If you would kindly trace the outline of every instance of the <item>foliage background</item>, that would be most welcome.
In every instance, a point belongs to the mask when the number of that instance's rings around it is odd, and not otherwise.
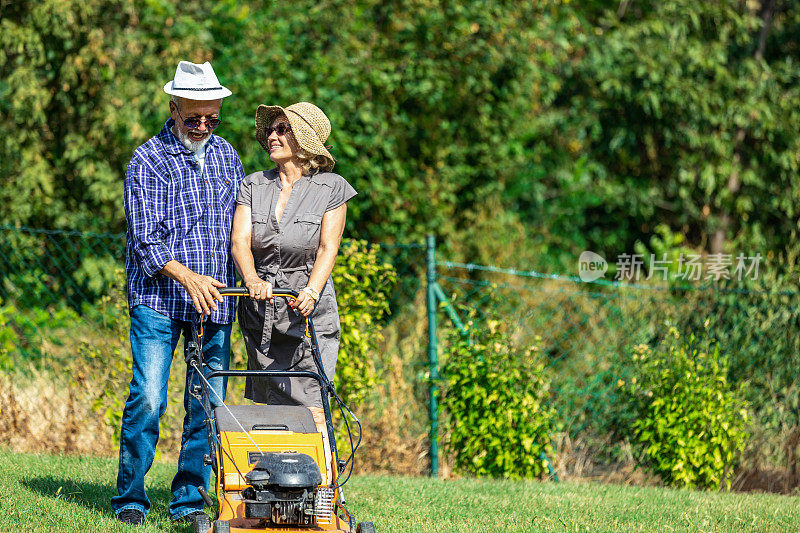
[[[506,227],[522,220],[541,267],[570,267],[575,250],[621,253],[648,239],[662,223],[700,249],[783,250],[797,224],[800,109],[798,54],[800,7],[789,1],[639,2],[455,2],[443,0],[269,3],[231,0],[187,3],[174,0],[0,1],[0,111],[6,128],[0,144],[2,223],[36,227],[120,231],[124,229],[120,181],[132,150],[156,132],[167,116],[167,98],[161,90],[179,59],[212,60],[220,79],[235,92],[225,103],[220,133],[238,148],[248,173],[270,164],[253,137],[253,113],[258,104],[314,100],[331,116],[337,169],[362,192],[348,219],[350,235],[375,241],[407,242],[434,230],[448,248],[470,235],[471,218],[487,209],[501,212]]]

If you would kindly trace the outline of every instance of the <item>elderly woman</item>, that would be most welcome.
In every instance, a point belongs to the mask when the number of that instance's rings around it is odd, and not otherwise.
[[[340,326],[334,288],[330,277],[345,225],[347,202],[357,193],[343,177],[331,172],[335,161],[324,145],[331,131],[330,122],[324,113],[313,104],[302,102],[286,107],[260,105],[256,114],[256,138],[276,165],[273,169],[246,176],[239,189],[232,231],[232,256],[251,298],[239,300],[239,321],[248,353],[248,369],[294,370],[316,370],[305,334],[305,318],[312,313],[325,374],[333,381],[339,345]],[[315,380],[299,378],[247,379],[245,397],[260,403],[309,406],[320,428],[325,426],[319,386]],[[272,298],[272,287],[298,290],[300,296],[292,302]]]

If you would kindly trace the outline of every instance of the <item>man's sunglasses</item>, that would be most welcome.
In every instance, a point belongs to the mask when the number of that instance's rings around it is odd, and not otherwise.
[[[269,137],[274,130],[278,135],[282,136],[291,131],[291,126],[287,123],[281,122],[274,127],[270,126],[265,128],[265,137]]]
[[[184,124],[187,128],[192,129],[198,129],[204,119],[206,128],[210,130],[213,130],[219,126],[222,121],[218,118],[211,118],[206,116],[196,117],[192,117],[184,119],[176,106],[176,111]]]

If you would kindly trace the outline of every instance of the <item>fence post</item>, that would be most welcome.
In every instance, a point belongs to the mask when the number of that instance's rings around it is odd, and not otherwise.
[[[430,451],[430,477],[438,477],[438,381],[439,377],[438,368],[437,327],[437,296],[435,290],[437,284],[436,279],[435,248],[435,235],[428,235],[426,239],[426,259],[427,295],[428,329],[428,352],[430,381],[429,379],[429,387]]]

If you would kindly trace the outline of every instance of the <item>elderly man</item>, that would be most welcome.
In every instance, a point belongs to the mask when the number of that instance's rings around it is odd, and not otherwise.
[[[159,433],[159,418],[165,412],[170,365],[181,334],[186,338],[199,312],[207,316],[204,334],[204,360],[212,369],[228,369],[231,325],[234,317],[234,302],[219,295],[218,288],[235,284],[234,267],[229,253],[231,227],[237,188],[245,175],[238,155],[228,142],[212,133],[219,125],[222,99],[232,93],[220,85],[209,62],[201,65],[182,61],[164,91],[173,97],[169,103],[171,114],[160,133],[138,148],[128,166],[125,181],[125,208],[128,227],[126,263],[130,317],[130,337],[133,361],[130,391],[123,413],[117,485],[118,493],[111,502],[120,522],[141,525],[151,505],[145,491],[144,478],[152,464]],[[210,468],[203,460],[209,452],[201,403],[189,393],[200,382],[196,372],[187,372],[184,396],[185,415],[178,470],[171,487],[173,498],[168,507],[173,520],[192,521],[202,512],[203,501],[197,487],[209,488]],[[226,380],[216,377],[211,384],[221,399],[225,396]]]

